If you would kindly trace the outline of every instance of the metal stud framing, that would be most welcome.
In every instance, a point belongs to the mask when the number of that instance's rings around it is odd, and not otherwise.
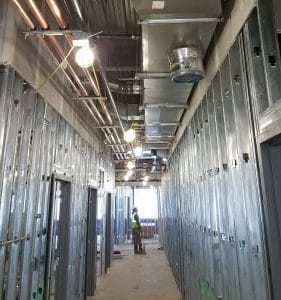
[[[276,124],[280,124],[280,56],[272,19],[272,11],[269,1],[260,1],[258,7],[251,16],[213,81],[208,91],[185,132],[169,163],[169,171],[162,183],[160,212],[164,228],[164,244],[169,261],[179,287],[185,299],[270,299],[266,245],[264,237],[264,219],[261,213],[262,205],[260,193],[259,150],[260,145],[258,141],[263,141],[280,132]]]
[[[45,279],[47,244],[49,207],[51,180],[52,175],[70,178],[71,186],[71,208],[70,213],[68,274],[67,278],[68,294],[67,299],[84,299],[85,290],[85,270],[87,206],[88,190],[89,185],[98,188],[100,180],[100,155],[81,138],[77,132],[61,117],[27,84],[23,80],[13,69],[6,65],[0,65],[0,217],[0,299],[42,299],[46,291],[44,285]],[[114,170],[111,165],[102,160],[104,175],[99,193],[104,196],[106,191],[112,192],[114,187]],[[107,199],[103,196],[104,204]]]

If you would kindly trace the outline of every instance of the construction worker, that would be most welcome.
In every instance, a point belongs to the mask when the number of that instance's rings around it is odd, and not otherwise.
[[[132,211],[133,216],[132,221],[132,229],[134,245],[134,253],[137,254],[144,254],[146,253],[142,247],[141,238],[141,226],[139,221],[139,217],[137,213],[137,207],[134,207]]]

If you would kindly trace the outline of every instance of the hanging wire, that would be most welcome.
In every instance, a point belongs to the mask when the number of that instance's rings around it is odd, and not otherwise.
[[[74,48],[74,47],[73,45],[65,57],[59,65],[55,68],[53,72],[51,72],[47,78],[41,83],[37,89],[35,89],[35,93],[36,92],[38,93],[47,82],[56,74],[59,69],[64,67],[65,63],[67,63],[67,60],[70,55],[72,52]]]

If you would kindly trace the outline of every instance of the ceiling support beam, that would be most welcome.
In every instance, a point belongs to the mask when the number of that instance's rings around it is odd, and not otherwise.
[[[175,142],[172,148],[172,152],[174,151],[182,136],[185,130],[207,92],[217,72],[221,66],[228,54],[231,48],[234,43],[252,11],[256,7],[258,0],[236,0],[232,10],[231,15],[226,21],[223,31],[217,41],[214,49],[208,61],[205,74],[205,78],[201,80],[195,89],[193,94],[190,100],[190,108],[186,110],[183,116],[181,124],[178,129],[176,135]]]

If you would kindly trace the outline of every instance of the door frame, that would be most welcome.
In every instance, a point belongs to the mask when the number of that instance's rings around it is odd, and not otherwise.
[[[89,296],[93,296],[96,288],[96,284],[97,262],[96,264],[97,256],[97,195],[98,191],[96,188],[89,186],[88,189],[88,200],[87,219],[86,248],[85,272],[85,300]]]
[[[64,211],[64,217],[68,216],[66,223],[63,224],[63,228],[64,232],[68,227],[68,234],[63,234],[64,245],[63,250],[66,250],[65,247],[69,246],[69,238],[70,220],[71,216],[70,212],[71,208],[70,201],[71,201],[72,183],[72,177],[63,176],[55,174],[52,174],[51,178],[50,193],[49,201],[48,220],[47,240],[46,251],[46,259],[45,280],[45,284],[44,299],[47,300],[50,298],[50,284],[51,276],[52,254],[52,247],[53,241],[52,241],[54,229],[53,217],[54,207],[55,194],[56,190],[55,186],[57,181],[63,182],[69,186],[69,199],[68,211]],[[60,297],[64,297],[63,293],[68,290],[67,283],[68,278],[67,273],[68,275],[67,268],[65,273],[65,267],[62,272],[60,271],[61,274],[66,274],[66,279],[65,277],[61,280],[61,284],[62,288],[60,289],[59,296]],[[63,254],[64,262],[69,260],[69,249]],[[58,298],[61,299],[65,298]]]

